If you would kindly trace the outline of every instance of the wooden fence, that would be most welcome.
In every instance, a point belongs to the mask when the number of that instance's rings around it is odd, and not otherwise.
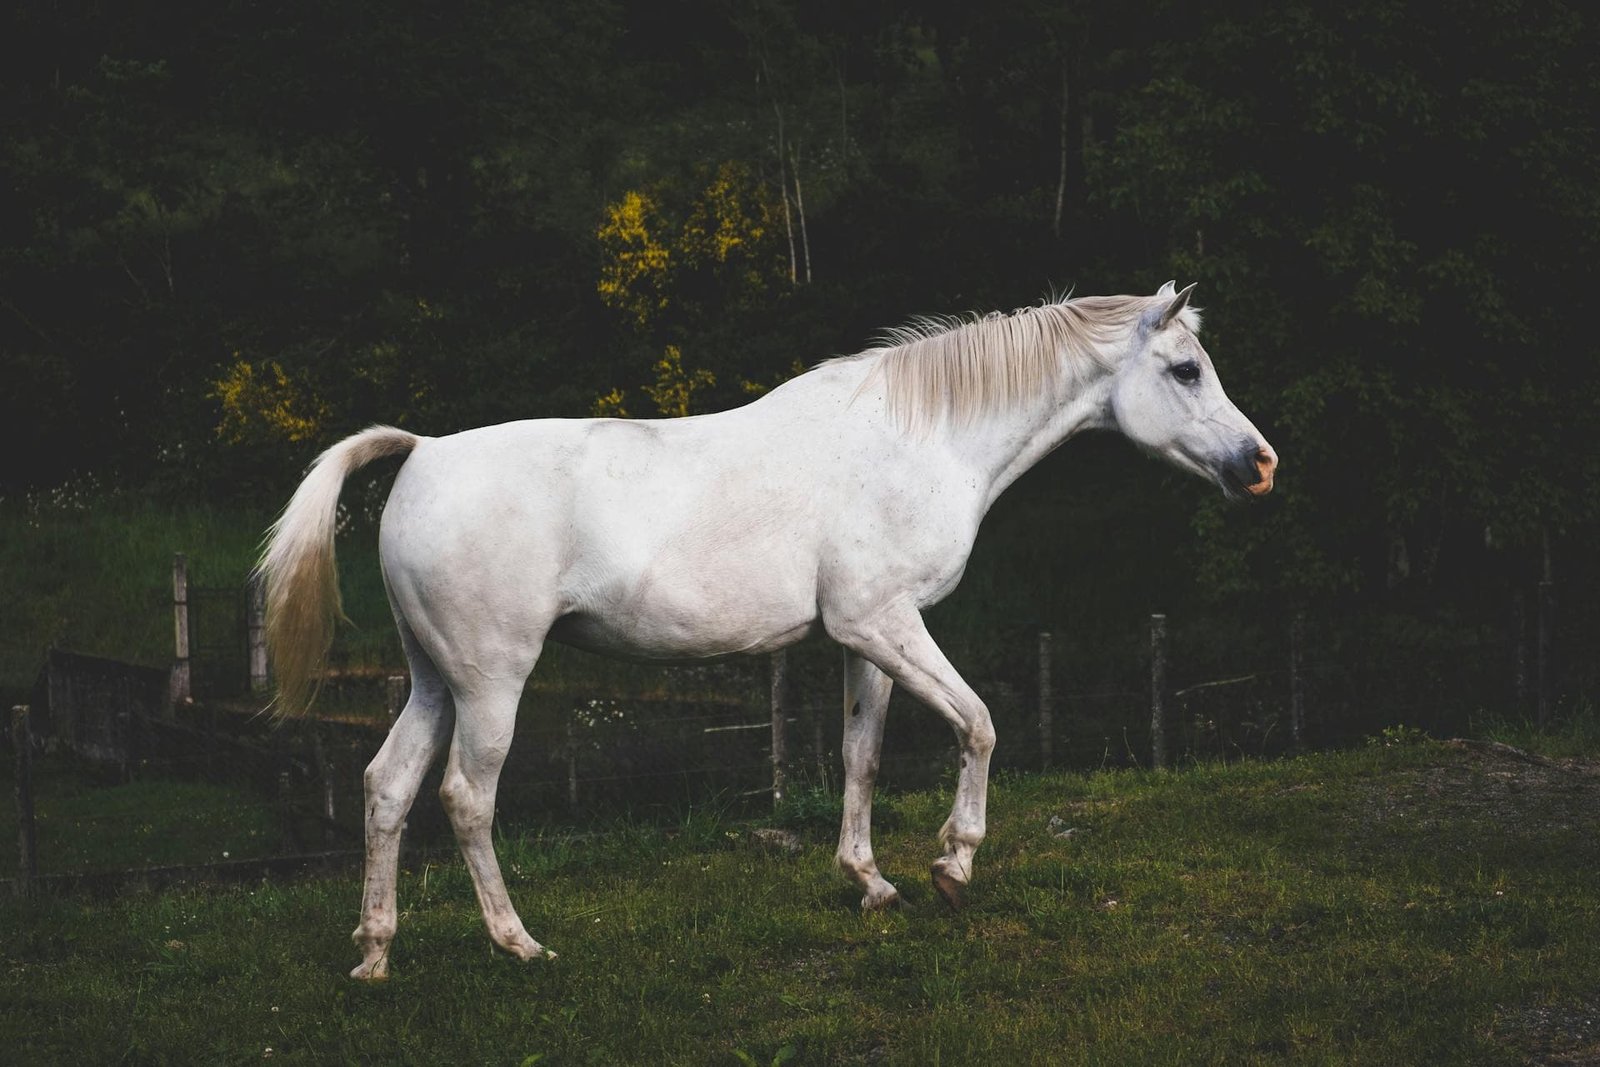
[[[1446,728],[1439,681],[1451,677],[1461,692],[1497,693],[1545,726],[1553,720],[1556,697],[1554,597],[1542,584],[1530,620],[1514,614],[1507,641],[1444,651],[1431,660],[1410,655],[1385,668],[1370,667],[1361,651],[1325,652],[1338,630],[1295,611],[1272,629],[1279,639],[1249,651],[1238,672],[1207,678],[1185,669],[1183,620],[1149,616],[1145,677],[1095,685],[1075,676],[1087,659],[1072,635],[1018,628],[1008,676],[971,679],[988,702],[1000,739],[995,768],[1170,766],[1177,760],[1271,756],[1352,741],[1400,721],[1427,729]],[[278,806],[287,847],[296,854],[345,855],[337,846],[360,844],[361,774],[408,695],[404,674],[374,680],[372,702],[388,711],[367,721],[297,720],[277,727],[244,704],[226,708],[213,697],[267,685],[259,587],[213,592],[190,585],[181,554],[173,567],[174,659],[170,671],[136,666],[60,650],[49,652],[29,707],[12,711],[10,736],[16,756],[20,892],[39,884],[30,774],[32,750],[47,741],[126,778],[155,774],[246,785]],[[838,655],[805,646],[772,656],[764,682],[715,700],[612,699],[536,691],[524,710],[499,796],[499,811],[520,820],[580,820],[598,811],[643,809],[708,796],[780,803],[798,788],[837,788],[842,724]],[[945,782],[954,763],[954,737],[897,691],[884,746],[883,780],[892,787]],[[443,815],[424,798],[412,815],[411,830],[446,838]]]

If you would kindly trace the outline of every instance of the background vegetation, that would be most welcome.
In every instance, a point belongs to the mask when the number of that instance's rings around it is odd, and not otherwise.
[[[1564,634],[1592,631],[1600,386],[1587,316],[1600,224],[1596,16],[1552,0],[1461,3],[1448,18],[1397,0],[1327,6],[1020,1],[998,12],[962,4],[534,2],[487,5],[171,3],[134,10],[28,0],[0,13],[0,377],[0,521],[19,531],[60,492],[87,494],[110,526],[199,499],[224,529],[258,529],[320,446],[378,419],[432,434],[518,417],[678,414],[730,406],[914,313],[1014,307],[1049,291],[1151,291],[1168,277],[1201,282],[1209,346],[1231,391],[1283,454],[1281,487],[1266,508],[1226,509],[1211,491],[1103,441],[1074,444],[1022,482],[997,512],[949,625],[973,633],[1094,618],[1120,638],[1150,609],[1207,619],[1219,642],[1243,648],[1299,604],[1419,644],[1506,634],[1509,595],[1550,570],[1563,585]],[[115,625],[31,609],[22,649]],[[382,502],[381,477],[346,496],[358,531]],[[103,576],[66,569],[60,581],[85,589]]]

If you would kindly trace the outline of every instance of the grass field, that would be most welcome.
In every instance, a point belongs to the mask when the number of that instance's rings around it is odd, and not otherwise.
[[[799,853],[763,848],[747,826],[697,811],[666,827],[622,826],[594,838],[529,840],[503,829],[500,855],[530,931],[562,954],[555,963],[521,966],[491,951],[460,863],[427,864],[405,873],[393,980],[371,988],[346,980],[359,889],[354,876],[241,889],[198,888],[98,902],[78,898],[1,904],[0,1048],[21,1063],[229,1063],[270,1059],[309,1063],[1203,1063],[1579,1063],[1600,1053],[1600,771],[1591,737],[1542,744],[1564,760],[1546,766],[1416,742],[1272,763],[1193,767],[1179,772],[1033,775],[997,781],[969,908],[951,914],[923,876],[949,796],[931,792],[886,798],[880,806],[879,857],[909,906],[865,917],[830,866],[836,809],[825,797],[804,796],[774,821],[799,833]]]

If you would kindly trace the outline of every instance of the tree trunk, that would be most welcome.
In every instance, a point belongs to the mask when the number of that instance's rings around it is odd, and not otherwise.
[[[789,249],[789,269],[791,285],[796,285],[798,280],[798,264],[788,185],[784,120],[781,108],[775,100],[773,104],[778,126],[778,139],[777,150],[779,165],[780,188],[783,202],[785,223]]]
[[[1068,74],[1066,61],[1063,56],[1060,64],[1061,90],[1059,133],[1059,171],[1053,222],[1053,232],[1055,237],[1060,238],[1068,162],[1068,122],[1069,88]]]
[[[794,188],[796,208],[799,220],[802,245],[805,283],[809,285],[812,281],[811,259],[807,226],[800,177],[799,161],[800,157],[798,148],[791,150],[791,172]]]

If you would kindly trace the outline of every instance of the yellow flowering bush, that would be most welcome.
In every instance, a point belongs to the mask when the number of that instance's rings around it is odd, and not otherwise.
[[[328,415],[327,406],[289,378],[279,363],[271,360],[253,363],[234,351],[232,362],[212,384],[211,396],[219,402],[222,414],[215,433],[223,440],[234,444],[252,441],[303,441],[315,437]]]
[[[716,383],[715,375],[707,369],[686,370],[683,365],[681,349],[675,345],[668,345],[662,358],[653,367],[657,379],[654,385],[644,385],[644,390],[655,403],[659,414],[665,417],[682,417],[691,413],[695,393]]]
[[[605,219],[597,232],[604,256],[597,288],[602,301],[630,316],[642,328],[654,313],[668,306],[666,293],[673,257],[663,238],[665,226],[657,199],[648,193],[630,189],[618,202],[607,205]]]

